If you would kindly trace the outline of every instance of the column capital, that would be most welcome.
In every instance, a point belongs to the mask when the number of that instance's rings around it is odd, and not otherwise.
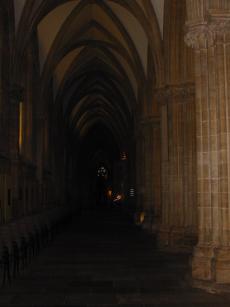
[[[146,117],[141,120],[140,123],[143,126],[151,126],[160,124],[160,117],[158,116],[148,116],[150,117]]]
[[[184,83],[186,84],[173,85],[167,86],[156,91],[155,95],[158,103],[163,105],[167,104],[176,100],[176,99],[181,102],[185,102],[188,101],[188,98],[193,97],[195,94],[195,85],[192,83]]]
[[[208,10],[207,15],[207,19],[204,21],[196,23],[197,22],[187,22],[185,26],[186,33],[185,36],[185,42],[188,46],[198,50],[201,49],[206,49],[213,46],[218,42],[230,42],[230,10]]]
[[[187,46],[197,50],[200,49],[205,49],[209,47],[210,46],[214,45],[214,37],[213,33],[207,24],[198,24],[194,25],[186,25],[187,27],[187,32],[185,36],[184,40]]]
[[[168,86],[166,90],[167,94],[168,97],[170,101],[173,101],[173,99],[179,99],[181,103],[181,101],[187,101],[185,100],[195,95],[195,87],[193,83],[186,83],[184,84],[174,85]]]
[[[167,98],[167,94],[166,87],[161,87],[163,88],[156,89],[154,95],[155,96],[155,100],[156,100],[158,104],[164,104],[166,103],[168,96]]]

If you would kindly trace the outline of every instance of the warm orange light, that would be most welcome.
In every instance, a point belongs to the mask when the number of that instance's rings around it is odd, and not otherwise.
[[[111,198],[112,196],[112,190],[108,190],[107,194],[108,198]]]
[[[145,212],[141,211],[143,212],[137,212],[135,215],[135,221],[136,225],[140,225],[139,226],[143,224],[145,219]]]
[[[20,153],[22,149],[23,135],[23,104],[21,101],[19,104],[19,149]]]
[[[144,222],[145,218],[145,213],[143,212],[140,213],[140,219],[139,217],[140,223],[141,224]]]

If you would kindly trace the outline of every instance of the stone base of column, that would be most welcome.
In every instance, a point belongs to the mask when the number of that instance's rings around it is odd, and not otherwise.
[[[158,233],[157,238],[157,244],[159,248],[168,248],[170,244],[170,228],[166,226],[161,226],[161,227]]]
[[[215,266],[215,271],[216,283],[219,284],[230,284],[230,248],[226,248],[217,249],[216,255]]]
[[[170,230],[170,236],[169,241],[170,239],[169,245],[172,247],[177,247],[184,246],[185,230],[184,228],[180,227],[175,227]]]
[[[214,281],[215,277],[215,251],[213,247],[204,246],[196,246],[194,250],[192,261],[192,278],[196,280],[209,281]]]
[[[164,227],[162,228],[161,228],[158,234],[158,246],[161,248],[166,247],[172,250],[185,251],[192,251],[193,247],[196,245],[197,241],[197,234],[193,231],[191,229],[187,229],[183,227]]]
[[[170,236],[170,246],[173,247],[178,247],[186,249],[190,249],[192,252],[192,248],[197,244],[197,235],[195,231],[191,229],[188,229],[184,227],[174,227],[171,229]]]
[[[144,229],[150,232],[151,232],[153,224],[154,217],[148,212],[145,212],[145,214],[142,226],[143,228]]]
[[[192,261],[192,282],[191,282],[194,287],[204,289],[209,292],[225,292],[230,293],[230,248],[221,248],[207,247],[197,246],[194,250]]]

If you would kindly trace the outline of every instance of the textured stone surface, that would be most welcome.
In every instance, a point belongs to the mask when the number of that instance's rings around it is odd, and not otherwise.
[[[188,32],[185,38],[188,45],[194,48],[195,60],[196,98],[196,123],[197,157],[197,200],[199,220],[198,233],[199,231],[199,245],[200,253],[195,252],[193,260],[193,274],[194,278],[202,280],[210,280],[217,283],[230,284],[229,256],[230,236],[229,230],[230,226],[229,219],[229,184],[230,166],[229,155],[230,151],[229,142],[230,131],[229,126],[229,95],[225,94],[228,92],[230,71],[228,63],[230,59],[229,47],[230,37],[230,17],[227,13],[230,3],[229,1],[222,1],[220,6],[218,1],[212,1],[212,5],[207,1],[205,10],[202,10],[204,4],[200,1],[198,7],[196,1],[187,1],[188,21],[187,20]],[[202,12],[201,16],[204,20],[203,25],[196,19],[198,11]],[[210,256],[210,250],[213,255]],[[210,4],[212,9],[209,9]]]

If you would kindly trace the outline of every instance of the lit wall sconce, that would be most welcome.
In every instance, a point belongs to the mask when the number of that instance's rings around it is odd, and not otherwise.
[[[107,196],[110,200],[112,197],[112,190],[110,188],[107,193]]]
[[[135,221],[136,225],[140,226],[141,225],[144,223],[145,217],[145,212],[141,211],[143,212],[139,212],[135,214]]]

